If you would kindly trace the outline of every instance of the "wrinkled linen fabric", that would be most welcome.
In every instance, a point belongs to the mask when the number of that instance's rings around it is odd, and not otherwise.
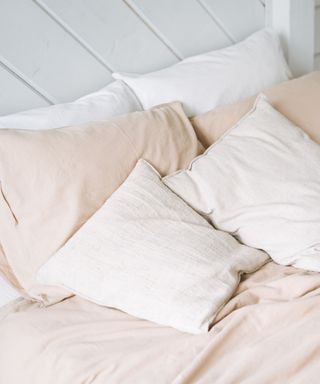
[[[29,296],[49,304],[67,297],[69,293],[61,289],[56,289],[38,284],[35,277],[40,266],[70,238],[76,231],[106,200],[117,189],[130,173],[139,158],[144,158],[157,168],[162,175],[186,167],[190,161],[202,151],[202,146],[198,141],[192,126],[178,101],[146,111],[140,111],[106,120],[80,125],[47,130],[26,130],[0,129],[0,225],[1,243],[6,257],[17,279]]]
[[[272,106],[296,125],[303,129],[314,141],[320,143],[320,112],[319,108],[320,92],[320,71],[316,71],[301,77],[275,85],[267,89],[263,92],[267,97]],[[206,148],[219,139],[226,131],[232,127],[244,116],[250,111],[254,104],[256,96],[254,96],[235,103],[215,108],[203,114],[197,116],[191,119],[194,128],[199,139]]]
[[[273,108],[264,95],[260,95],[251,111],[200,156],[192,161],[187,170],[182,170],[163,178],[164,183],[197,211],[206,216],[217,229],[230,233],[247,246],[264,250],[276,262],[283,265],[291,265],[308,270],[320,272],[320,146],[315,142],[302,130]]]
[[[121,81],[115,81],[99,90],[84,96],[72,102],[54,105],[48,107],[33,109],[12,114],[0,116],[0,128],[36,130],[44,130],[78,124],[83,124],[93,121],[102,120],[136,111],[141,111],[142,107],[133,93],[127,85]],[[0,243],[0,272],[8,282],[19,290],[22,295],[26,295],[12,270]],[[1,291],[0,293],[0,302],[1,300]]]
[[[19,297],[20,295],[18,291],[5,280],[5,278],[0,275],[0,307],[4,306],[5,305],[12,300],[13,300]]]
[[[133,317],[122,312],[102,307],[76,297],[70,298],[46,308],[40,308],[39,304],[20,300],[0,310],[0,382],[8,384],[100,384],[113,383],[166,384],[213,383],[217,384],[246,383],[317,383],[319,378],[320,336],[318,330],[320,322],[320,274],[278,265],[270,262],[253,274],[245,275],[235,295],[219,314],[215,324],[209,333],[195,336]]]
[[[105,203],[39,270],[37,276],[39,282],[45,285],[56,285],[98,304],[119,309],[140,318],[171,326],[182,331],[193,333],[208,332],[210,326],[219,309],[229,300],[239,283],[241,273],[255,271],[269,260],[268,255],[262,251],[244,246],[228,233],[216,230],[200,215],[162,183],[160,175],[147,161],[140,159],[130,175]]]

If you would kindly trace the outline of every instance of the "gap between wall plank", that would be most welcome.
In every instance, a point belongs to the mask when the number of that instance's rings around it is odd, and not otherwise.
[[[28,78],[23,74],[15,68],[5,59],[1,57],[0,58],[0,66],[13,76],[20,81],[34,93],[41,97],[42,99],[51,105],[56,104],[57,100],[52,96],[47,93],[47,92],[36,85]]]

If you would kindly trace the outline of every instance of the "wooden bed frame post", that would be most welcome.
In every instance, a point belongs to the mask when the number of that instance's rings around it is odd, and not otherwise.
[[[266,0],[266,25],[274,29],[279,33],[288,62],[294,76],[299,76],[314,70],[314,57],[315,49],[314,45],[315,33],[315,4],[314,0]]]

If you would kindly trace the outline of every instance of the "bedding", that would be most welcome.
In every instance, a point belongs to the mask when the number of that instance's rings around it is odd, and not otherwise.
[[[116,81],[95,92],[91,93],[73,102],[55,105],[48,107],[30,110],[4,116],[0,116],[0,128],[28,129],[39,130],[54,128],[76,124],[80,124],[92,121],[107,119],[119,115],[141,110],[140,104],[135,96],[128,86],[123,81]],[[0,238],[0,272],[11,285],[18,288],[20,292],[24,292],[21,286],[18,282],[9,264],[1,246],[1,235]]]
[[[5,278],[0,275],[0,308],[8,303],[13,300],[19,297],[20,296],[19,292],[10,285],[8,283],[5,279]]]
[[[173,327],[186,332],[195,333],[207,332],[218,311],[229,299],[237,287],[241,273],[255,271],[270,259],[264,252],[241,245],[229,234],[215,230],[210,224],[163,184],[159,173],[143,160],[139,160],[131,174],[106,202],[40,269],[37,276],[39,282],[48,285],[57,285],[98,304],[119,309],[138,317]]]
[[[285,265],[293,265],[300,268],[320,272],[320,210],[316,207],[320,207],[320,146],[305,133],[277,111],[270,105],[265,96],[261,95],[250,112],[207,150],[204,154],[192,161],[188,169],[177,172],[164,178],[165,184],[195,209],[207,217],[216,228],[231,233],[243,244],[266,251],[275,262]]]
[[[191,160],[202,151],[191,124],[185,114],[180,103],[176,102],[147,111],[136,112],[107,120],[83,125],[47,130],[22,130],[4,129],[0,130],[0,173],[1,185],[0,204],[0,230],[2,247],[13,271],[22,286],[31,297],[48,304],[68,296],[68,292],[37,284],[35,276],[40,266],[72,236],[77,229],[94,213],[128,176],[139,158],[144,158],[157,168],[162,175],[186,167]]]
[[[6,257],[0,243],[0,274],[8,284],[10,287],[10,285],[18,289],[19,290],[21,290],[21,287],[15,276],[12,271],[11,267],[9,266],[8,261]]]
[[[9,265],[0,245],[0,307],[5,305],[12,300],[16,299],[17,297],[21,296],[22,292],[21,293],[21,288]]]
[[[172,66],[158,71],[141,75],[121,73],[114,73],[112,77],[125,81],[132,89],[140,101],[145,110],[155,105],[175,100],[181,101],[188,116],[194,116],[212,109],[218,106],[232,103],[253,95],[270,86],[286,80],[292,76],[285,60],[278,37],[272,30],[264,29],[253,34],[243,41],[230,47],[187,58]]]
[[[265,90],[263,92],[267,97],[272,106],[294,123],[305,131],[312,139],[320,144],[320,131],[319,127],[320,115],[319,107],[320,93],[320,71],[316,71],[299,78],[283,82]],[[219,107],[190,119],[199,139],[206,148],[219,139],[224,133],[238,122],[253,106],[256,96],[232,104]]]
[[[253,274],[244,275],[235,295],[218,315],[214,325],[208,334],[192,335],[136,318],[120,311],[96,305],[78,297],[73,297],[43,309],[40,303],[32,303],[22,300],[0,311],[0,383],[16,384],[81,384],[85,383],[98,384],[114,383],[165,384],[213,383],[217,384],[240,383],[316,383],[319,377],[320,335],[317,331],[320,320],[320,274],[283,266],[270,262]]]

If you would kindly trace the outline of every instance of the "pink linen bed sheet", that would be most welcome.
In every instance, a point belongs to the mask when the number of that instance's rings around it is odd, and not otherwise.
[[[123,383],[142,384],[171,383],[178,384],[201,383],[215,384],[248,383],[316,383],[320,381],[320,274],[277,265],[271,262],[253,274],[244,276],[237,292],[220,313],[216,323],[207,335],[191,335],[135,318],[119,311],[98,306],[77,297],[70,298],[46,308],[40,308],[38,304],[20,299],[0,311],[0,384],[94,384]]]

